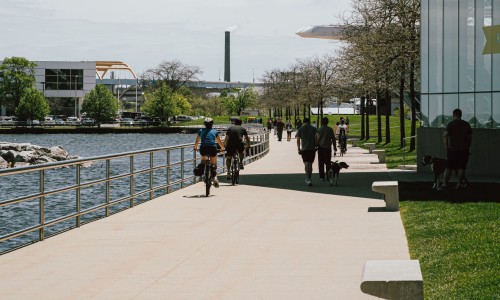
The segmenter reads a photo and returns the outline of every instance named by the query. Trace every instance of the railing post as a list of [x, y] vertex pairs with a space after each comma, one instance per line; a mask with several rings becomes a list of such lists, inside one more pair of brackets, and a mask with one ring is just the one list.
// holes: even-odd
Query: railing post
[[44, 200], [44, 176], [45, 178], [44, 170], [40, 170], [39, 172], [40, 188], [40, 194], [39, 211], [40, 209], [39, 216], [39, 222], [41, 226], [39, 230], [39, 240], [42, 241], [44, 240], [44, 207], [45, 209]]
[[167, 156], [167, 162], [166, 166], [167, 176], [167, 183], [166, 192], [167, 194], [170, 193], [171, 189], [170, 188], [170, 177], [171, 173], [170, 162], [170, 150], [168, 149], [166, 154]]
[[110, 159], [106, 159], [106, 217], [109, 217], [110, 213]]
[[130, 205], [129, 205], [131, 208], [134, 207], [134, 193], [135, 195], [134, 186], [135, 182], [134, 169], [134, 155], [130, 156], [130, 167], [129, 165], [130, 171], [130, 187], [129, 185], [130, 191], [130, 197], [131, 195], [130, 201]]
[[153, 188], [154, 180], [153, 176], [154, 156], [154, 152], [150, 152], [150, 169], [149, 183], [150, 195], [150, 199], [148, 200], [152, 200], [154, 197], [154, 192]]
[[184, 152], [185, 148], [181, 148], [181, 171], [180, 169], [181, 173], [181, 189], [184, 188], [184, 165], [185, 161], [184, 163], [185, 157]]
[[81, 164], [77, 164], [76, 167], [76, 183], [77, 187], [76, 192], [76, 209], [77, 213], [76, 222], [76, 227], [80, 227], [81, 222], [81, 218], [80, 214], [81, 212], [81, 191], [80, 187], [81, 183]]
[[[194, 171], [194, 167], [195, 169], [197, 165], [197, 151], [193, 151], [193, 169]], [[197, 176], [193, 176], [193, 184], [195, 184], [197, 179]]]

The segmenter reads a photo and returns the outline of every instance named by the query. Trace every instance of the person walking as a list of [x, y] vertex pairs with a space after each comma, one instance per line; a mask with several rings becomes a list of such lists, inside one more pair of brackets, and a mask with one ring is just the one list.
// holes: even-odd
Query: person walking
[[296, 129], [299, 129], [302, 125], [302, 121], [300, 117], [298, 117], [296, 121]]
[[293, 125], [290, 119], [288, 119], [286, 124], [285, 126], [287, 133], [287, 141], [289, 142], [291, 140], [291, 136], [293, 131]]
[[325, 164], [326, 166], [326, 173], [328, 173], [331, 165], [330, 163], [332, 155], [332, 144], [334, 148], [334, 157], [337, 151], [335, 134], [332, 128], [328, 126], [329, 120], [326, 116], [321, 119], [321, 126], [318, 130], [316, 134], [316, 143], [318, 146], [318, 160], [319, 176], [321, 180], [325, 181]]
[[472, 139], [472, 130], [470, 124], [466, 121], [462, 120], [462, 111], [458, 108], [453, 111], [453, 120], [449, 122], [443, 135], [444, 146], [447, 150], [447, 165], [445, 170], [443, 183], [439, 190], [444, 190], [447, 188], [449, 180], [451, 176], [452, 170], [457, 170], [458, 182], [455, 188], [460, 188], [465, 186], [463, 184], [465, 172], [469, 157], [469, 151]]
[[317, 129], [310, 125], [310, 118], [304, 118], [304, 122], [302, 126], [298, 130], [296, 134], [298, 152], [302, 157], [303, 162], [305, 167], [306, 180], [305, 181], [307, 186], [312, 186], [312, 181], [311, 179], [314, 161], [316, 152], [315, 147], [316, 135]]
[[271, 132], [272, 126], [273, 128], [273, 124], [271, 120], [272, 119], [268, 119], [268, 121], [266, 125], [267, 125], [267, 131], [270, 132]]
[[278, 141], [280, 141], [282, 140], [282, 136], [285, 125], [282, 120], [282, 118], [278, 118], [276, 124], [277, 133]]

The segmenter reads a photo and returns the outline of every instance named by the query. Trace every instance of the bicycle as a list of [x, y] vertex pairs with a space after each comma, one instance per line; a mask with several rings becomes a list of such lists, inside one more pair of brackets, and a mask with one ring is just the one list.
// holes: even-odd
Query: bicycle
[[228, 171], [229, 174], [231, 178], [231, 181], [232, 185], [239, 184], [239, 170], [240, 172], [239, 163], [239, 155], [237, 151], [235, 151], [231, 158], [230, 168]]
[[340, 137], [339, 139], [340, 155], [341, 156], [343, 156], [346, 152], [346, 137]]
[[210, 189], [212, 185], [212, 174], [214, 166], [212, 166], [209, 156], [205, 156], [205, 158], [201, 161], [204, 165], [203, 169], [203, 173], [201, 176], [202, 180], [205, 184], [205, 192], [207, 198], [210, 194]]

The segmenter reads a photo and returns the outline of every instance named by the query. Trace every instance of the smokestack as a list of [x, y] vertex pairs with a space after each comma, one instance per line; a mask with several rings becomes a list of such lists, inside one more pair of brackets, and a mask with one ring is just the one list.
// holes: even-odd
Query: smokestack
[[224, 81], [228, 82], [232, 81], [230, 79], [230, 31], [225, 31], [225, 52], [224, 71]]

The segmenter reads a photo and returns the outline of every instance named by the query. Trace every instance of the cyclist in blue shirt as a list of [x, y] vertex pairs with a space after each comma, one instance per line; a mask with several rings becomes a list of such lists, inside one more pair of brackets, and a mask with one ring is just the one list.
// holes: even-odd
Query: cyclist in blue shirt
[[[203, 161], [208, 157], [210, 157], [210, 161], [212, 165], [212, 172], [211, 176], [213, 181], [213, 185], [218, 189], [219, 185], [217, 178], [217, 143], [220, 147], [220, 151], [224, 151], [224, 146], [217, 130], [213, 129], [213, 118], [206, 118], [204, 121], [205, 128], [199, 130], [196, 139], [194, 146], [195, 151], [199, 149], [200, 153], [203, 157]], [[197, 146], [200, 145], [200, 147]]]

